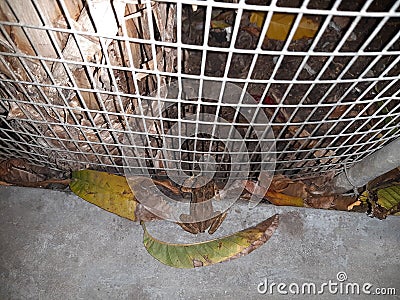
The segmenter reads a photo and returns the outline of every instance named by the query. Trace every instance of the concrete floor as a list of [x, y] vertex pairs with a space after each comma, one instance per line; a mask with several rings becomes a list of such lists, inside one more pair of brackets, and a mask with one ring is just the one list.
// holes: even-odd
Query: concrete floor
[[[175, 269], [161, 264], [149, 255], [142, 244], [142, 228], [136, 224], [108, 213], [71, 194], [47, 190], [0, 186], [0, 299], [208, 299], [212, 297], [221, 299], [399, 299], [400, 291], [400, 222], [398, 217], [391, 217], [383, 221], [372, 219], [363, 214], [285, 207], [260, 206], [248, 212], [246, 205], [237, 203], [216, 235], [225, 235], [258, 222], [277, 212], [281, 213], [281, 223], [271, 240], [246, 257], [212, 266], [189, 270]], [[326, 286], [323, 295], [293, 295], [287, 287], [292, 283], [292, 288], [313, 282], [319, 290], [321, 284], [330, 282], [340, 285], [336, 275], [340, 272], [345, 272], [348, 278], [341, 284], [356, 283], [361, 287], [365, 283], [372, 283], [370, 290], [373, 294], [376, 288], [396, 288], [397, 296], [382, 296], [350, 295], [339, 291], [335, 294], [329, 293]], [[161, 221], [149, 224], [148, 229], [152, 234], [165, 240], [182, 242], [192, 239], [174, 224]], [[257, 288], [264, 289], [266, 285], [259, 285], [267, 279], [269, 289], [272, 283], [285, 283], [287, 296], [280, 294], [276, 288], [264, 294], [258, 293]]]

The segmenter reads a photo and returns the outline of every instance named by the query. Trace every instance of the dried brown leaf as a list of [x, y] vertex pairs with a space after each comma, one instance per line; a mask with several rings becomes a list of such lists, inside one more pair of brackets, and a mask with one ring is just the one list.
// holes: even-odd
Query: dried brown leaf
[[47, 168], [34, 165], [29, 163], [25, 160], [21, 159], [8, 159], [0, 162], [0, 182], [2, 182], [2, 185], [14, 185], [30, 187], [47, 187], [48, 185], [58, 183], [56, 184], [69, 185], [69, 179], [64, 179], [50, 178], [55, 177], [59, 174]]
[[169, 190], [173, 193], [177, 195], [180, 195], [181, 193], [179, 189], [170, 182], [172, 181], [166, 180], [159, 180], [153, 179], [153, 182], [157, 185], [161, 186], [168, 189]]
[[[361, 204], [361, 202], [358, 204], [355, 203], [357, 199], [356, 198], [355, 196], [346, 196], [336, 195], [336, 196], [332, 205], [332, 209], [333, 208], [337, 210], [343, 210], [341, 211], [351, 210], [353, 207]], [[350, 210], [349, 208], [350, 206]]]
[[276, 175], [273, 179], [270, 186], [270, 190], [281, 193], [287, 195], [301, 198], [303, 199], [307, 197], [308, 195], [307, 189], [307, 185], [301, 181], [294, 181], [282, 175]]
[[334, 205], [333, 204], [335, 197], [334, 195], [330, 196], [312, 196], [305, 199], [305, 203], [309, 206], [313, 208], [329, 209], [330, 208]]
[[271, 189], [264, 193], [264, 189], [261, 188], [255, 184], [255, 182], [249, 180], [245, 182], [245, 189], [249, 192], [254, 195], [257, 195], [267, 199], [270, 202], [275, 205], [284, 206], [296, 206], [300, 207], [304, 206], [304, 203], [303, 198], [296, 196], [291, 196], [283, 193], [277, 192]]

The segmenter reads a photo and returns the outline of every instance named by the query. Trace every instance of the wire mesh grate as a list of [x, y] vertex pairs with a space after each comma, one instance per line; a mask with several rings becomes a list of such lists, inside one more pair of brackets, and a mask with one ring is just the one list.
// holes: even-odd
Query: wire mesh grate
[[[24, 158], [35, 164], [65, 171], [87, 168], [122, 173], [127, 160], [133, 160], [138, 169], [145, 168], [154, 176], [164, 176], [167, 170], [179, 170], [188, 174], [206, 169], [212, 161], [217, 167], [211, 171], [222, 177], [234, 170], [239, 173], [248, 168], [248, 176], [257, 178], [267, 153], [273, 155], [276, 171], [291, 176], [313, 176], [330, 171], [340, 172], [344, 165], [356, 162], [399, 136], [400, 101], [400, 2], [395, 0], [375, 1], [272, 0], [268, 1], [205, 1], [65, 0], [49, 1], [39, 0], [19, 1], [2, 0], [0, 6], [0, 158]], [[247, 167], [237, 169], [240, 160]], [[229, 134], [217, 136], [226, 129]], [[236, 161], [234, 155], [242, 156]]]

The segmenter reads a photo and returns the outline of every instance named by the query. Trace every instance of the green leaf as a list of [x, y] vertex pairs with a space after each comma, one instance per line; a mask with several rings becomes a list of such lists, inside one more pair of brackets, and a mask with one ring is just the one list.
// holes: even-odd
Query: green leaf
[[380, 219], [385, 219], [389, 215], [399, 215], [400, 209], [400, 168], [396, 168], [378, 177], [371, 181], [367, 185], [367, 189], [360, 198], [361, 201], [366, 200], [370, 208], [371, 215]]
[[181, 268], [191, 268], [210, 265], [217, 263], [234, 259], [248, 254], [262, 245], [272, 236], [279, 223], [279, 215], [277, 214], [254, 226], [225, 237], [204, 242], [191, 244], [172, 244], [161, 241], [151, 236], [142, 222], [142, 225], [144, 230], [143, 243], [149, 254], [164, 264], [172, 267]]
[[386, 208], [384, 209], [390, 210], [396, 207], [400, 204], [400, 185], [395, 185], [380, 189], [377, 192], [378, 198], [377, 202], [380, 206]]

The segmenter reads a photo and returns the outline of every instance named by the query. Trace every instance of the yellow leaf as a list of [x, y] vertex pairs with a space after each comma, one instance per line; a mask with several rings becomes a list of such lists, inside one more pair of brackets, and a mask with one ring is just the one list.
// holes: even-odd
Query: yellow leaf
[[135, 212], [138, 204], [125, 178], [125, 177], [97, 171], [89, 170], [82, 170], [73, 172], [70, 187], [75, 194], [87, 201], [98, 206], [103, 209], [133, 221], [137, 220]]
[[263, 24], [265, 16], [265, 13], [263, 12], [253, 12], [250, 16], [250, 22], [256, 25], [257, 25], [257, 27], [261, 28]]
[[288, 195], [268, 190], [265, 196], [272, 204], [279, 206], [293, 206], [302, 207], [304, 206], [304, 202], [302, 198]]
[[[267, 38], [282, 41], [286, 39], [293, 23], [295, 19], [295, 14], [279, 13], [274, 13], [271, 19], [271, 21], [268, 29], [266, 35]], [[293, 37], [293, 40], [296, 40], [304, 38], [313, 38], [318, 30], [318, 24], [309, 18], [303, 16]], [[265, 17], [265, 13], [261, 12], [253, 12], [250, 17], [250, 22], [256, 25], [260, 28], [262, 27]]]
[[225, 237], [204, 242], [191, 244], [172, 244], [161, 241], [151, 236], [146, 229], [144, 223], [142, 223], [144, 231], [143, 243], [149, 254], [164, 264], [172, 267], [181, 268], [191, 268], [210, 265], [221, 262], [234, 259], [246, 255], [264, 244], [273, 234], [279, 223], [279, 215], [274, 215], [268, 219], [254, 226]]
[[228, 27], [230, 27], [232, 26], [228, 24], [223, 20], [212, 20], [211, 23], [211, 28], [224, 29]]
[[366, 191], [365, 191], [359, 196], [359, 200], [363, 203], [364, 203], [364, 204], [368, 202], [369, 194], [367, 189]]

